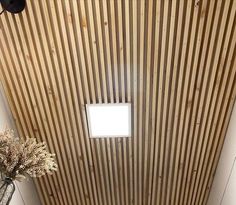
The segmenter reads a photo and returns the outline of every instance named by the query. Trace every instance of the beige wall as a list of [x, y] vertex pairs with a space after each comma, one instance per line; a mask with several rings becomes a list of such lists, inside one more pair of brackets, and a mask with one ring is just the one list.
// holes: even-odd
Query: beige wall
[[[18, 182], [14, 183], [16, 184], [16, 190], [14, 194], [11, 202], [10, 205], [40, 205], [41, 203], [40, 204], [39, 198], [32, 180], [28, 180], [20, 183]], [[15, 130], [15, 128], [13, 120], [8, 107], [7, 104], [7, 103], [0, 83], [0, 131], [2, 131], [7, 128], [11, 128]]]
[[234, 109], [231, 118], [226, 137], [219, 162], [216, 173], [213, 183], [208, 202], [208, 205], [235, 205], [236, 203], [236, 106], [235, 104]]

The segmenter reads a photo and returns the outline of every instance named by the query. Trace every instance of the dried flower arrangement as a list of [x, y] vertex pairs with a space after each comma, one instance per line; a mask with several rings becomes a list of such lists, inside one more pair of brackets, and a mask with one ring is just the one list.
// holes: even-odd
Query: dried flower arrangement
[[0, 134], [0, 172], [4, 174], [7, 177], [13, 180], [19, 180], [23, 179], [28, 176], [33, 177], [39, 177], [47, 173], [51, 174], [52, 172], [57, 170], [57, 165], [55, 162], [55, 154], [50, 154], [46, 149], [46, 145], [44, 142], [40, 143], [37, 143], [35, 138], [29, 138], [24, 141], [15, 137], [12, 130], [6, 130]]

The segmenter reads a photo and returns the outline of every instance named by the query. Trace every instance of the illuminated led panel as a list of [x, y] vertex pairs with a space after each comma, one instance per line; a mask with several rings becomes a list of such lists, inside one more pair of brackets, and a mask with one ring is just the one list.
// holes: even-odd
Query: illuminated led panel
[[120, 103], [118, 104], [92, 104], [86, 105], [88, 124], [90, 136], [92, 138], [118, 137], [130, 137], [131, 135], [131, 104], [127, 103]]

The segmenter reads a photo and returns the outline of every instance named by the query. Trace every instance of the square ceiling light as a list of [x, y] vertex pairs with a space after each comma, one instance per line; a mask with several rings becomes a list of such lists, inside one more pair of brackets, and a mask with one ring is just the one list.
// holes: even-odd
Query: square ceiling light
[[90, 104], [86, 105], [87, 116], [90, 136], [90, 138], [95, 138], [116, 137], [131, 137], [131, 104], [129, 103], [120, 103], [118, 104]]

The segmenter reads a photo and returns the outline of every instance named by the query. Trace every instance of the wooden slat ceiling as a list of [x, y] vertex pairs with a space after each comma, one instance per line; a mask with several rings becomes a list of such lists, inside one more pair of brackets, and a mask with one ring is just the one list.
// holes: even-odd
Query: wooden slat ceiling
[[[60, 171], [51, 176], [46, 176], [35, 181], [43, 204], [48, 205], [189, 205], [206, 205], [209, 192], [229, 121], [236, 93], [236, 0], [128, 0], [28, 0], [26, 10], [18, 15], [4, 14], [0, 16], [0, 74], [20, 136], [34, 136], [47, 142], [51, 151], [56, 153]], [[120, 102], [132, 102], [132, 138], [89, 139], [86, 118], [85, 105], [92, 103], [117, 103]]]

